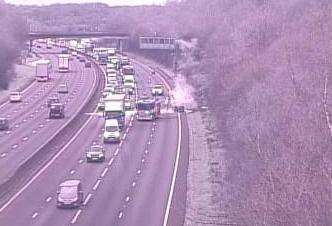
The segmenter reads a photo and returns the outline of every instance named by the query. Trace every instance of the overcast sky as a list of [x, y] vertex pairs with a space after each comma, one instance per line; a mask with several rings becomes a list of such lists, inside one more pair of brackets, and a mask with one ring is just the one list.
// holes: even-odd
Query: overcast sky
[[47, 5], [57, 3], [83, 3], [96, 2], [100, 2], [105, 3], [111, 6], [126, 5], [145, 5], [158, 4], [162, 4], [166, 2], [166, 0], [5, 0], [5, 2], [13, 4], [32, 5]]

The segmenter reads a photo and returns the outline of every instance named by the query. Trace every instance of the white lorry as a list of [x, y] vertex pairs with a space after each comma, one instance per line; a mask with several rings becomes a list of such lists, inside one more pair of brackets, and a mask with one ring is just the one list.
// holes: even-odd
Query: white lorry
[[58, 70], [60, 73], [64, 73], [69, 72], [69, 59], [70, 55], [68, 54], [59, 54], [58, 57]]
[[37, 81], [41, 82], [45, 82], [49, 80], [50, 78], [50, 73], [52, 66], [51, 62], [48, 60], [41, 60], [36, 63], [36, 71], [35, 76]]
[[125, 95], [123, 94], [111, 94], [104, 98], [105, 107], [104, 112], [104, 116], [106, 120], [109, 119], [116, 119], [118, 122], [120, 130], [121, 129], [123, 129], [125, 125], [125, 105], [124, 103], [125, 99]]

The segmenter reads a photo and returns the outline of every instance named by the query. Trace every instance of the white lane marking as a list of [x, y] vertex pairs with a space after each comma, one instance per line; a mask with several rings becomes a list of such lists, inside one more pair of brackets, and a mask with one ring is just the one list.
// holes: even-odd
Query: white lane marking
[[94, 192], [99, 186], [101, 182], [102, 181], [98, 179], [94, 186], [93, 187]]
[[182, 130], [181, 125], [181, 120], [179, 112], [177, 115], [178, 119], [178, 137], [177, 150], [176, 159], [175, 161], [173, 173], [171, 185], [169, 193], [166, 211], [164, 217], [164, 219], [163, 226], [167, 226], [167, 224], [169, 216], [171, 204], [174, 191], [175, 182], [177, 174], [177, 172], [179, 164], [179, 160], [181, 148], [182, 133], [181, 135]]
[[151, 132], [150, 137], [153, 137], [153, 133], [152, 134]]
[[141, 170], [138, 170], [137, 173], [138, 175], [141, 174]]
[[32, 216], [33, 219], [37, 217], [38, 215], [38, 213], [36, 211]]
[[111, 158], [108, 164], [110, 166], [111, 166], [114, 160], [114, 158]]
[[72, 176], [75, 172], [75, 170], [71, 170], [70, 173]]
[[15, 128], [18, 128], [19, 126], [19, 124], [17, 124], [16, 123]]
[[85, 161], [82, 159], [80, 159], [79, 162], [81, 164]]
[[83, 205], [87, 205], [87, 204], [92, 196], [92, 195], [90, 192], [86, 197], [83, 203]]
[[52, 163], [64, 152], [73, 141], [77, 139], [77, 138], [83, 130], [88, 124], [92, 119], [92, 117], [90, 117], [85, 123], [77, 132], [67, 144], [47, 163], [27, 182], [24, 186], [7, 201], [0, 209], [0, 213], [2, 212], [13, 202], [33, 183]]
[[135, 187], [136, 186], [136, 182], [133, 182], [132, 185], [132, 187]]
[[34, 134], [38, 132], [35, 130], [32, 131], [33, 135]]
[[125, 140], [125, 139], [127, 135], [127, 134], [126, 132], [123, 136], [123, 140]]
[[39, 125], [40, 129], [41, 128], [45, 126], [42, 124]]
[[114, 154], [114, 156], [117, 156], [119, 153], [119, 148], [117, 148]]
[[108, 170], [108, 168], [105, 168], [101, 175], [102, 178], [105, 176]]
[[144, 157], [141, 161], [143, 164], [145, 161]]
[[74, 224], [77, 220], [82, 211], [83, 210], [79, 209], [74, 216], [71, 222], [71, 224]]
[[28, 137], [25, 137], [21, 140], [25, 141], [28, 140]]
[[52, 197], [48, 197], [46, 200], [47, 203], [51, 201], [52, 199]]
[[148, 154], [149, 151], [147, 150], [145, 150], [145, 154]]
[[23, 122], [27, 122], [27, 119], [23, 119]]
[[150, 139], [148, 142], [149, 146], [151, 143]]
[[128, 195], [125, 200], [127, 202], [131, 201], [130, 200], [130, 197]]
[[6, 131], [6, 134], [10, 134], [12, 132], [10, 131]]
[[130, 130], [129, 126], [126, 131], [126, 133], [129, 133], [129, 128]]
[[1, 159], [2, 158], [6, 157], [7, 154], [6, 153], [2, 153], [1, 155]]
[[123, 213], [122, 210], [119, 214], [118, 218], [121, 219], [123, 217]]
[[12, 149], [14, 149], [18, 147], [18, 144], [16, 144], [12, 146]]

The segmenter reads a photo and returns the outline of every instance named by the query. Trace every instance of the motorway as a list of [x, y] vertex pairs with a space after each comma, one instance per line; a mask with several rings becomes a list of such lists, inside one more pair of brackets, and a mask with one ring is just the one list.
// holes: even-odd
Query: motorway
[[[51, 75], [51, 81], [46, 83], [40, 82], [34, 82], [23, 95], [22, 103], [6, 103], [0, 106], [0, 115], [7, 117], [10, 121], [10, 131], [0, 131], [0, 181], [4, 181], [13, 174], [19, 164], [23, 162], [28, 158], [35, 153], [38, 148], [43, 144], [73, 116], [89, 96], [89, 91], [95, 83], [95, 73], [90, 69], [85, 69], [79, 61], [75, 59], [71, 62], [71, 73], [57, 73], [57, 56], [54, 54], [41, 54], [43, 58], [52, 60], [53, 64], [53, 71]], [[60, 95], [60, 101], [66, 105], [65, 111], [66, 115], [65, 119], [55, 120], [48, 119], [48, 109], [46, 105], [47, 97], [57, 93], [57, 86], [64, 82], [68, 83], [69, 93]]]
[[[54, 156], [23, 186], [19, 188], [15, 194], [0, 207], [0, 226], [55, 225], [84, 225], [88, 226], [99, 225], [137, 225], [148, 226], [171, 225], [183, 225], [183, 212], [174, 220], [174, 209], [171, 205], [173, 191], [178, 200], [173, 203], [184, 206], [185, 194], [178, 194], [176, 189], [186, 183], [182, 181], [175, 181], [175, 169], [182, 173], [186, 171], [186, 165], [179, 165], [185, 157], [188, 151], [185, 115], [177, 113], [171, 113], [153, 122], [147, 121], [137, 121], [133, 115], [129, 115], [123, 138], [119, 144], [103, 144], [102, 137], [104, 119], [97, 114], [91, 114], [84, 124], [66, 144], [60, 148]], [[20, 104], [7, 104], [0, 108], [0, 112], [10, 116], [19, 126], [14, 128], [8, 133], [4, 132], [0, 134], [1, 153], [7, 153], [0, 161], [0, 167], [8, 174], [40, 146], [75, 113], [87, 98], [94, 83], [96, 74], [93, 69], [85, 69], [82, 63], [74, 61], [72, 65], [74, 72], [66, 74], [54, 73], [54, 79], [51, 83], [39, 84], [33, 84], [24, 95], [24, 102]], [[56, 209], [56, 189], [59, 184], [66, 179], [80, 179], [83, 185], [84, 197], [84, 205], [78, 209]], [[53, 92], [57, 83], [65, 80], [69, 82], [70, 94], [62, 100], [67, 102], [67, 116], [65, 120], [48, 120], [44, 105], [46, 100], [46, 95]], [[151, 77], [147, 68], [139, 64], [134, 64], [137, 74], [138, 96], [150, 94], [150, 85], [162, 82], [159, 77]], [[107, 148], [106, 161], [101, 163], [87, 163], [85, 157], [85, 148], [93, 144], [101, 144]], [[56, 63], [54, 56], [46, 54], [52, 61]], [[29, 138], [24, 142], [24, 136]], [[17, 149], [12, 147], [17, 144]]]

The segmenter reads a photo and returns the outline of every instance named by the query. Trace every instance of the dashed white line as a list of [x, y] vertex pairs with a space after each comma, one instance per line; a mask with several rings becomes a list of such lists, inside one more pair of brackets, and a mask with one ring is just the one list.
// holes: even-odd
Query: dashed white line
[[101, 182], [101, 180], [97, 180], [97, 181], [93, 187], [94, 192], [96, 189], [97, 189]]
[[108, 170], [108, 168], [105, 168], [101, 175], [102, 178], [105, 176]]
[[119, 148], [117, 148], [114, 154], [114, 156], [117, 156], [119, 153]]
[[52, 199], [52, 197], [48, 197], [46, 200], [47, 203], [51, 201]]
[[145, 161], [144, 157], [141, 161], [143, 164]]
[[74, 224], [77, 220], [82, 211], [83, 210], [79, 209], [74, 216], [71, 222], [71, 224]]
[[6, 157], [7, 154], [6, 153], [2, 153], [0, 156], [2, 158]]
[[19, 126], [19, 124], [17, 124], [13, 127], [18, 128]]
[[70, 173], [72, 176], [75, 172], [75, 170], [71, 170]]
[[38, 215], [38, 213], [36, 211], [32, 216], [33, 219], [37, 217]]
[[87, 204], [92, 196], [92, 195], [90, 192], [86, 197], [83, 203], [83, 205], [87, 205]]
[[21, 140], [26, 141], [28, 140], [28, 137], [25, 137]]
[[121, 211], [118, 216], [118, 217], [120, 220], [123, 216], [123, 212]]
[[148, 154], [149, 151], [147, 150], [145, 150], [145, 154]]
[[80, 159], [79, 162], [81, 164], [85, 161], [82, 159]]
[[130, 197], [128, 195], [125, 200], [127, 202], [131, 201], [130, 200]]
[[148, 142], [149, 146], [151, 143], [150, 139]]
[[127, 133], [124, 133], [123, 137], [123, 141], [126, 137], [127, 135]]
[[137, 173], [138, 175], [141, 174], [141, 170], [138, 170]]
[[114, 160], [114, 158], [111, 158], [108, 164], [110, 166], [111, 166]]
[[32, 131], [33, 135], [34, 134], [38, 132], [35, 130]]
[[12, 149], [14, 149], [18, 147], [18, 144], [16, 144], [12, 146]]
[[132, 185], [132, 187], [135, 187], [136, 186], [136, 182], [133, 182]]
[[40, 129], [41, 128], [45, 126], [42, 124], [39, 125]]

